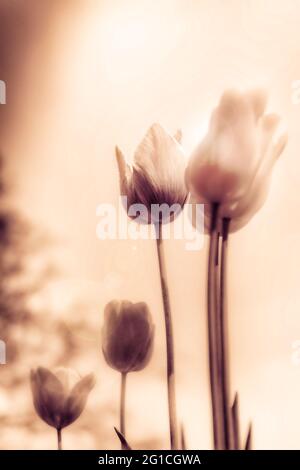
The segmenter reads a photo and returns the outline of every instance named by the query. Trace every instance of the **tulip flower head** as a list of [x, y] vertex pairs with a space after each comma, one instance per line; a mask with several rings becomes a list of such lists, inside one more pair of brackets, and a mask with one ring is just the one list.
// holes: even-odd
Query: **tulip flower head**
[[280, 117], [273, 113], [265, 113], [266, 101], [266, 94], [260, 90], [255, 90], [243, 93], [233, 90], [229, 90], [224, 93], [218, 105], [212, 114], [208, 131], [204, 139], [192, 154], [186, 173], [186, 181], [191, 193], [191, 197], [194, 202], [206, 204], [206, 222], [210, 215], [209, 209], [214, 203], [219, 205], [219, 217], [231, 219], [231, 231], [237, 230], [245, 225], [260, 208], [264, 203], [267, 196], [273, 165], [282, 152], [287, 142], [287, 134], [281, 130]]
[[148, 364], [152, 354], [154, 334], [154, 327], [148, 307], [144, 302], [134, 303], [127, 301], [112, 301], [105, 306], [104, 319], [104, 325], [102, 331], [102, 345], [103, 353], [107, 363], [113, 368], [124, 374], [134, 371], [138, 371], [144, 368]]
[[93, 374], [89, 374], [82, 378], [74, 371], [70, 369], [59, 368], [51, 372], [48, 368], [39, 367], [35, 370], [32, 370], [30, 375], [34, 406], [37, 413], [48, 425], [60, 430], [74, 422], [81, 414], [85, 406], [89, 394], [95, 384], [95, 380]]
[[153, 124], [136, 150], [132, 167], [127, 164], [121, 151], [116, 147], [116, 154], [119, 171], [121, 195], [127, 198], [128, 216], [138, 222], [147, 224], [166, 223], [171, 222], [180, 213], [188, 195], [185, 183], [185, 158], [180, 143], [181, 135], [180, 131], [173, 137], [166, 132], [159, 124]]

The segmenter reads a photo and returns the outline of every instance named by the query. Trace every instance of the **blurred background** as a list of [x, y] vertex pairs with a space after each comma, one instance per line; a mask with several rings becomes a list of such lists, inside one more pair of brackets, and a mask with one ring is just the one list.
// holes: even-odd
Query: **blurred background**
[[[153, 359], [145, 371], [131, 374], [128, 381], [127, 436], [133, 448], [168, 448], [168, 431], [164, 331], [155, 246], [154, 241], [100, 241], [96, 235], [96, 208], [101, 203], [118, 204], [118, 178], [113, 148], [117, 143], [129, 158], [152, 122], [158, 121], [172, 133], [179, 127], [183, 130], [183, 145], [188, 155], [205, 131], [209, 115], [225, 87], [267, 87], [270, 96], [269, 107], [283, 116], [289, 130], [289, 144], [276, 167], [268, 200], [264, 207], [244, 229], [230, 237], [229, 291], [231, 375], [233, 391], [239, 391], [242, 428], [244, 435], [250, 418], [253, 422], [253, 444], [256, 449], [299, 449], [300, 393], [300, 369], [293, 347], [300, 338], [300, 314], [299, 278], [300, 250], [299, 191], [300, 105], [293, 98], [293, 87], [300, 78], [300, 0], [160, 0], [0, 0], [0, 79], [7, 83], [6, 105], [0, 105], [0, 140], [1, 160], [0, 183], [0, 309], [0, 339], [7, 342], [7, 365], [0, 365], [0, 449], [56, 449], [56, 433], [34, 414], [28, 376], [31, 367], [67, 365], [75, 368], [81, 375], [95, 371], [97, 384], [80, 419], [63, 432], [64, 447], [70, 449], [112, 449], [120, 447], [112, 426], [118, 425], [119, 375], [107, 366], [101, 354], [100, 335], [104, 305], [113, 298], [148, 301], [156, 324], [156, 341]], [[194, 252], [185, 250], [185, 241], [170, 240], [165, 243], [175, 327], [178, 403], [178, 413], [185, 430], [188, 449], [206, 449], [212, 446], [207, 357], [205, 291], [206, 249]]]

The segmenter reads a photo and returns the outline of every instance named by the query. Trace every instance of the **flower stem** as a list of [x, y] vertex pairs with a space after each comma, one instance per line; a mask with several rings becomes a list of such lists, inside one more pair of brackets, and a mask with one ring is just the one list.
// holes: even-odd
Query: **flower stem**
[[220, 330], [218, 320], [219, 289], [218, 288], [219, 281], [218, 268], [218, 256], [219, 236], [217, 228], [218, 210], [218, 204], [213, 204], [212, 209], [208, 263], [207, 286], [207, 315], [208, 335], [209, 357], [209, 363], [210, 381], [212, 408], [213, 426], [214, 448], [219, 450], [224, 448], [222, 417], [222, 399], [220, 383], [220, 352], [219, 348], [220, 344]]
[[230, 388], [229, 381], [228, 334], [227, 316], [226, 307], [226, 287], [228, 240], [228, 236], [230, 223], [229, 219], [224, 218], [222, 221], [222, 242], [221, 257], [220, 280], [220, 303], [219, 307], [221, 336], [221, 343], [220, 347], [221, 351], [221, 365], [222, 397], [224, 430], [225, 442], [225, 449], [229, 449], [233, 447], [233, 441], [232, 422], [230, 408]]
[[166, 336], [167, 367], [168, 404], [169, 410], [169, 425], [171, 449], [178, 449], [178, 435], [176, 411], [175, 375], [174, 364], [174, 348], [173, 331], [171, 311], [168, 287], [167, 284], [166, 268], [163, 249], [162, 228], [162, 224], [160, 222], [155, 226], [156, 230], [157, 252], [158, 257], [160, 278], [164, 313]]
[[[125, 407], [126, 387], [126, 383], [127, 373], [121, 373], [121, 384], [120, 403], [120, 430], [121, 434], [125, 437]], [[122, 447], [123, 449], [123, 444]]]
[[58, 446], [58, 450], [62, 450], [62, 434], [61, 429], [57, 429], [57, 438]]

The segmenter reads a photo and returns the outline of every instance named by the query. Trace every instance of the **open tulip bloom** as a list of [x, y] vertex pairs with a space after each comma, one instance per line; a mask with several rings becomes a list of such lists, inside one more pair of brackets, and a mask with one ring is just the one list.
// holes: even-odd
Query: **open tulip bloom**
[[183, 150], [180, 144], [181, 136], [180, 130], [173, 138], [158, 124], [153, 124], [136, 150], [132, 167], [127, 164], [121, 151], [116, 147], [116, 154], [120, 178], [120, 187], [121, 195], [127, 199], [128, 216], [139, 223], [148, 224], [154, 224], [156, 231], [157, 254], [165, 321], [167, 356], [167, 374], [170, 436], [171, 448], [175, 449], [178, 445], [178, 435], [176, 411], [174, 353], [172, 320], [164, 255], [162, 243], [162, 225], [173, 221], [181, 211], [186, 201], [188, 194], [185, 182], [185, 162]]
[[94, 374], [89, 374], [82, 378], [74, 371], [70, 369], [58, 368], [51, 372], [48, 368], [39, 367], [31, 371], [30, 375], [34, 406], [37, 413], [42, 420], [57, 430], [58, 440], [58, 449], [62, 449], [61, 430], [75, 421], [80, 416], [84, 409], [89, 394], [95, 384]]
[[126, 378], [128, 373], [143, 370], [149, 362], [152, 355], [154, 335], [154, 327], [148, 306], [142, 302], [134, 303], [127, 301], [118, 301], [114, 300], [106, 305], [104, 313], [104, 323], [102, 331], [102, 348], [104, 356], [108, 365], [121, 373], [120, 415], [120, 431], [123, 437], [125, 437], [125, 398]]
[[128, 215], [137, 222], [147, 224], [170, 223], [180, 213], [188, 195], [185, 183], [185, 160], [183, 151], [180, 142], [180, 132], [173, 137], [166, 132], [159, 124], [153, 124], [138, 147], [134, 155], [133, 164], [129, 165], [120, 149], [116, 146], [116, 154], [120, 178], [120, 191], [122, 196], [127, 198]]
[[[186, 181], [191, 193], [191, 201], [205, 204], [205, 221], [210, 237], [208, 264], [207, 304], [210, 376], [214, 437], [214, 445], [216, 449], [239, 449], [237, 395], [231, 407], [231, 393], [228, 375], [227, 331], [225, 298], [226, 294], [226, 274], [228, 233], [242, 228], [262, 206], [267, 196], [273, 165], [283, 150], [287, 141], [287, 134], [281, 131], [279, 115], [265, 112], [266, 96], [264, 92], [255, 90], [245, 93], [230, 90], [224, 93], [218, 105], [212, 114], [207, 135], [192, 154], [186, 173]], [[243, 448], [247, 449], [251, 448], [251, 424]], [[222, 239], [221, 250], [219, 242], [220, 235]]]

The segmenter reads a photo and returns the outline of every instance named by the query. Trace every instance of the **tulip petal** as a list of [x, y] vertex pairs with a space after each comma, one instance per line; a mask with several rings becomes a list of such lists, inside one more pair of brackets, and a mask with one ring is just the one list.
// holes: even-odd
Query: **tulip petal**
[[68, 368], [62, 367], [58, 367], [60, 368], [57, 368], [53, 371], [55, 376], [59, 380], [62, 385], [64, 389], [65, 395], [68, 395], [70, 391], [76, 383], [80, 380], [80, 376], [75, 370]]
[[[152, 174], [154, 181], [161, 177], [169, 176], [170, 169], [169, 164], [171, 163], [176, 166], [184, 167], [184, 155], [182, 150], [176, 139], [169, 135], [160, 124], [154, 123], [147, 132], [141, 143], [139, 145], [135, 153], [134, 158], [135, 165], [138, 167], [148, 171], [151, 176]], [[176, 177], [175, 170], [174, 173], [174, 177]], [[162, 170], [162, 176], [160, 174]]]
[[65, 401], [66, 398], [62, 384], [51, 371], [45, 368], [40, 367], [35, 371], [31, 371], [31, 375], [30, 375], [34, 406], [38, 415], [48, 424], [56, 428], [60, 427], [61, 416]]
[[120, 147], [116, 146], [115, 149], [116, 158], [118, 166], [119, 174], [121, 182], [122, 181], [127, 180], [130, 175], [130, 167], [127, 163], [125, 158], [122, 152], [119, 148]]
[[143, 184], [138, 185], [137, 192], [143, 202], [148, 201], [153, 192], [153, 204], [158, 203], [180, 202], [185, 201], [187, 194], [184, 181], [185, 163], [184, 155], [181, 147], [176, 140], [172, 137], [158, 124], [153, 124], [136, 150], [134, 158], [134, 187], [138, 184], [139, 178], [143, 176]]
[[127, 329], [123, 344], [124, 351], [126, 351], [128, 363], [128, 371], [137, 371], [143, 369], [149, 361], [152, 353], [153, 339], [154, 330], [148, 307], [144, 302], [138, 302], [140, 303], [132, 304], [129, 309], [123, 308], [123, 326]]
[[153, 328], [149, 330], [149, 335], [147, 340], [145, 340], [138, 353], [135, 358], [132, 359], [132, 364], [130, 368], [130, 371], [139, 371], [144, 369], [148, 364], [149, 363], [152, 356], [154, 345], [154, 340], [153, 342], [155, 328], [153, 326]]
[[267, 101], [267, 94], [265, 90], [263, 89], [254, 89], [246, 92], [245, 95], [251, 104], [254, 114], [257, 120], [260, 116], [262, 116], [266, 107]]
[[207, 135], [193, 153], [191, 158], [187, 175], [188, 186], [200, 202], [221, 203], [238, 199], [244, 192], [257, 166], [257, 137], [255, 117], [252, 105], [247, 97], [234, 90], [229, 90], [222, 95], [218, 107], [214, 110]]
[[[138, 222], [147, 224], [172, 221], [177, 215], [181, 211], [187, 197], [187, 191], [184, 180], [185, 162], [181, 146], [176, 139], [180, 140], [181, 136], [181, 131], [177, 132], [175, 138], [171, 137], [159, 124], [153, 124], [140, 144], [137, 149], [134, 156], [134, 164], [132, 168], [126, 163], [124, 156], [118, 147], [116, 147], [116, 156], [119, 170], [121, 195], [127, 196], [127, 210], [129, 217]], [[162, 212], [163, 208], [158, 215], [157, 220], [151, 211], [154, 204], [159, 211], [159, 207], [165, 204], [165, 214]], [[166, 206], [171, 207], [168, 211]]]
[[272, 141], [274, 134], [278, 128], [280, 121], [280, 116], [274, 113], [269, 113], [260, 118], [259, 125], [261, 134], [261, 138], [260, 149], [259, 149], [261, 161], [264, 159], [270, 145]]
[[288, 140], [288, 135], [286, 131], [279, 136], [275, 142], [273, 142], [272, 150], [273, 156], [273, 157], [276, 161], [278, 158], [284, 150], [287, 144]]
[[116, 158], [119, 172], [120, 192], [122, 196], [126, 196], [129, 197], [130, 195], [130, 181], [132, 174], [132, 170], [130, 166], [126, 161], [126, 160], [123, 154], [120, 149], [116, 146], [115, 151]]
[[266, 200], [269, 185], [269, 181], [273, 165], [276, 160], [273, 140], [275, 140], [273, 136], [279, 126], [280, 118], [276, 113], [270, 113], [263, 116], [259, 122], [259, 126], [261, 130], [261, 139], [259, 151], [260, 155], [256, 170], [251, 178], [243, 196], [237, 201], [232, 201], [230, 204], [222, 206], [221, 213], [225, 217], [229, 217], [236, 220], [232, 223], [231, 232], [236, 225], [239, 227], [246, 222], [259, 210]]
[[180, 144], [181, 144], [182, 140], [182, 131], [183, 130], [179, 129], [175, 132], [174, 136], [173, 136], [176, 141]]
[[123, 373], [143, 369], [150, 360], [153, 344], [154, 328], [149, 310], [146, 304], [141, 302], [136, 304], [126, 301], [120, 302], [112, 301], [105, 307], [105, 320], [102, 332], [102, 347], [104, 356], [108, 364], [113, 368]]
[[62, 427], [66, 427], [76, 420], [81, 414], [84, 409], [89, 394], [95, 385], [95, 379], [94, 374], [89, 374], [81, 379], [77, 384], [75, 384], [66, 402], [62, 420]]
[[232, 232], [238, 230], [248, 223], [254, 215], [263, 205], [266, 201], [271, 181], [272, 171], [272, 167], [284, 149], [287, 142], [287, 133], [283, 133], [275, 140], [273, 140], [269, 147], [268, 153], [265, 157], [259, 170], [252, 184], [244, 198], [243, 198], [237, 203], [235, 208], [222, 208], [222, 213], [226, 214], [230, 213], [232, 218], [231, 227]]
[[[113, 329], [116, 324], [121, 308], [121, 302], [116, 300], [112, 300], [105, 306], [104, 313], [105, 327], [109, 330]], [[132, 303], [127, 302], [130, 304]]]

